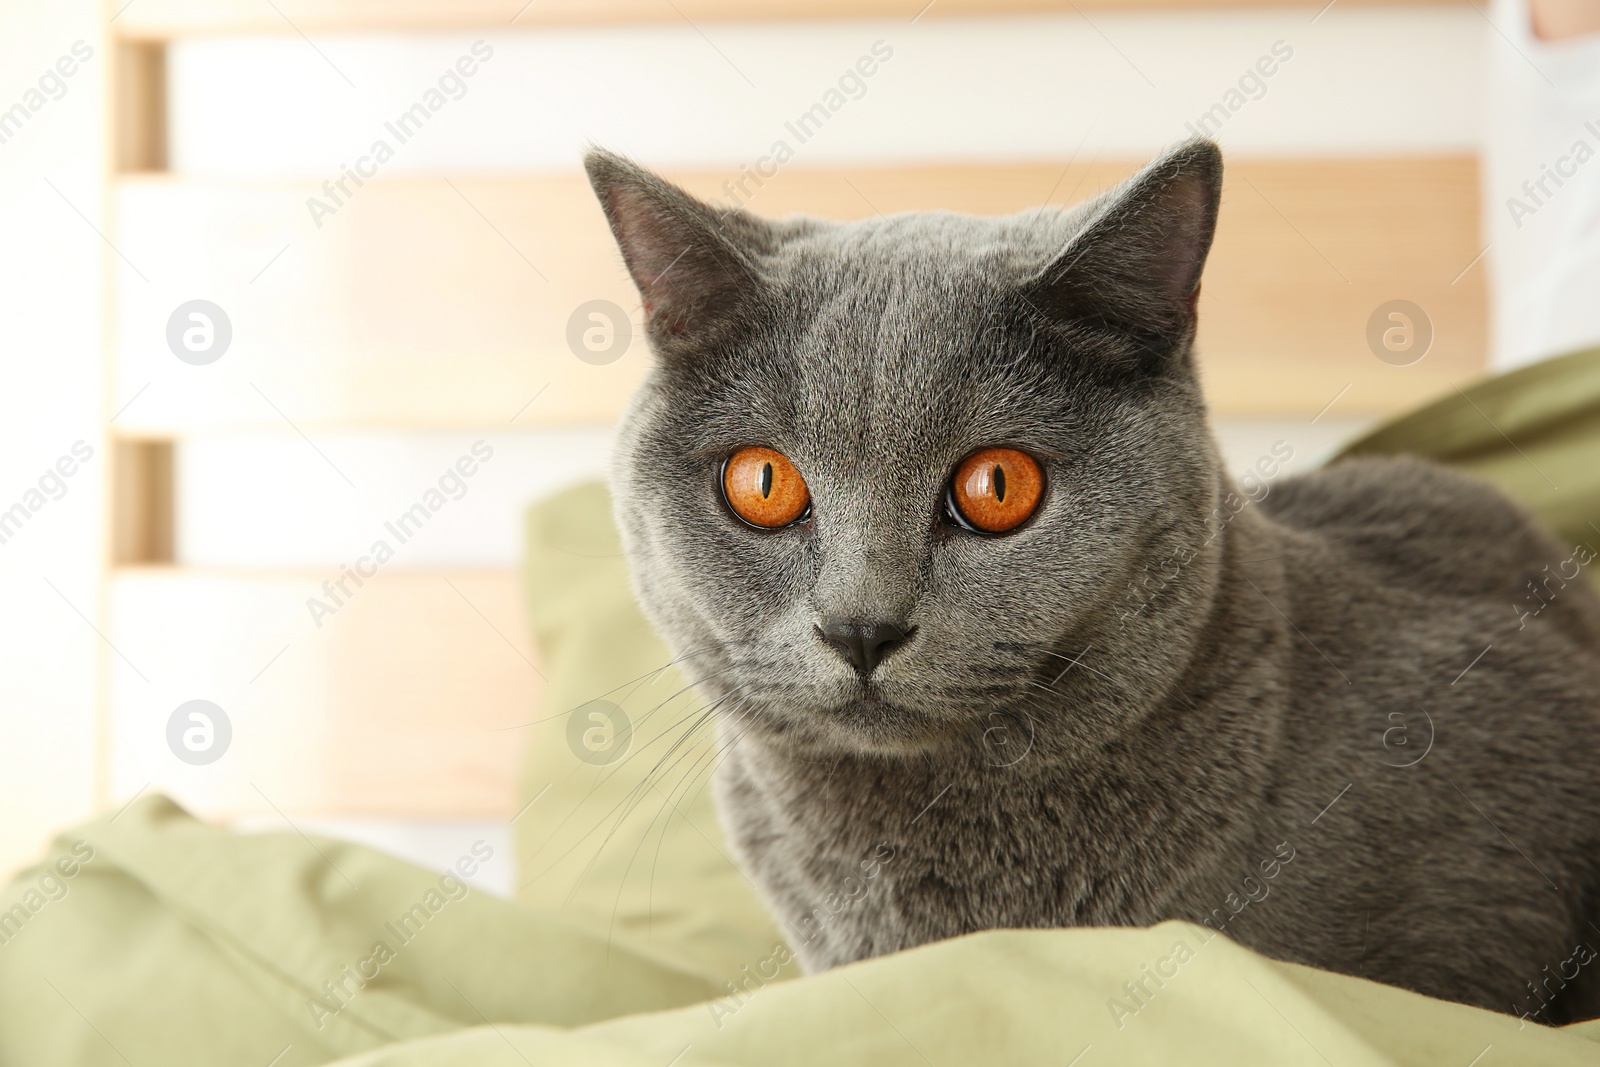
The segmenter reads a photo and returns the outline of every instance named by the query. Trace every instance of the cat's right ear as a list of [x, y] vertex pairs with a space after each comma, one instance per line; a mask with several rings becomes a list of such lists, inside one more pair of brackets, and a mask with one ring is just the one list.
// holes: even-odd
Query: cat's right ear
[[670, 349], [678, 343], [702, 338], [709, 330], [736, 317], [758, 289], [757, 271], [742, 246], [763, 223], [742, 211], [719, 211], [651, 172], [612, 152], [592, 148], [585, 156], [585, 169], [643, 302], [647, 328], [658, 349]]

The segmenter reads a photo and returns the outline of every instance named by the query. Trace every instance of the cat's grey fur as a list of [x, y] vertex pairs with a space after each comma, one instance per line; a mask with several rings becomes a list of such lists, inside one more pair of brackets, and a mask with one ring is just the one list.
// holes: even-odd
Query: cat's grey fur
[[[655, 364], [623, 423], [614, 475], [617, 514], [641, 603], [723, 719], [719, 812], [739, 855], [813, 970], [987, 928], [1149, 924], [1167, 918], [1208, 921], [1259, 952], [1503, 1011], [1540, 1009], [1528, 983], [1550, 991], [1540, 1022], [1600, 1014], [1599, 961], [1559, 992], [1546, 980], [1584, 944], [1600, 941], [1600, 610], [1584, 579], [1550, 584], [1572, 556], [1491, 487], [1417, 460], [1347, 462], [1244, 496], [1218, 459], [1193, 363], [1194, 296], [1215, 223], [1223, 167], [1215, 145], [1191, 141], [1088, 205], [994, 219], [922, 212], [848, 222], [769, 220], [709, 206], [618, 156], [593, 151], [587, 169], [645, 303]], [[1007, 536], [979, 536], [946, 521], [946, 484], [963, 456], [993, 444], [1025, 449], [1043, 463], [1048, 489], [1035, 517]], [[767, 533], [733, 517], [718, 491], [721, 460], [750, 444], [788, 455], [809, 484], [814, 509], [804, 524]], [[816, 630], [824, 618], [890, 621], [911, 633], [865, 681]], [[893, 855], [849, 907], [834, 905], [884, 847]], [[1519, 620], [1530, 580], [1544, 582], [1548, 609]]]

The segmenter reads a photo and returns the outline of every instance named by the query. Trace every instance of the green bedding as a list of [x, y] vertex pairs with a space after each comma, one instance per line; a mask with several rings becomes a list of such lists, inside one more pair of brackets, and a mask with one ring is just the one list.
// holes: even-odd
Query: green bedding
[[1584, 541], [1600, 549], [1600, 349], [1588, 349], [1483, 380], [1464, 390], [1453, 391], [1433, 403], [1385, 423], [1347, 445], [1340, 455], [1347, 457], [1406, 453], [1435, 459], [1493, 483], [1537, 516], [1566, 547]]
[[[291, 834], [235, 835], [200, 824], [163, 798], [150, 797], [63, 835], [52, 853], [0, 895], [0, 1064], [295, 1067], [308, 1064], [461, 1065], [909, 1064], [1250, 1064], [1600, 1064], [1600, 1022], [1555, 1030], [1353, 979], [1265, 959], [1203, 929], [1170, 922], [1150, 929], [999, 931], [962, 938], [800, 980], [752, 888], [728, 858], [704, 783], [715, 757], [705, 730], [677, 742], [701, 708], [632, 603], [603, 488], [585, 485], [533, 509], [529, 522], [528, 603], [551, 686], [543, 708], [522, 731], [528, 751], [516, 826], [522, 881], [514, 904], [468, 890], [460, 878], [484, 857], [469, 850], [451, 873], [429, 872], [362, 847]], [[1494, 395], [1491, 380], [1435, 415], [1471, 446], [1459, 452], [1572, 536], [1597, 515], [1600, 485], [1580, 479], [1600, 440], [1600, 358], [1591, 353], [1535, 380], [1543, 409]], [[1406, 420], [1366, 438], [1363, 452], [1446, 439]], [[1522, 494], [1534, 463], [1566, 490]], [[1492, 413], [1519, 445], [1470, 425]], [[1538, 452], [1497, 466], [1495, 457], [1532, 444]]]
[[1160, 1063], [1213, 1064], [1468, 1064], [1489, 1048], [1480, 1064], [1593, 1064], [1600, 1061], [1600, 1027], [1555, 1030], [1257, 956], [1203, 929], [1170, 922], [1147, 930], [1002, 931], [971, 936], [797, 981], [749, 982], [747, 992], [719, 996], [714, 979], [664, 965], [545, 911], [459, 891], [460, 884], [358, 846], [283, 834], [242, 836], [206, 827], [158, 796], [63, 835], [50, 862], [69, 861], [71, 878], [46, 865], [26, 873], [5, 892], [5, 907], [44, 903], [8, 927], [0, 952], [0, 1063], [151, 1067], [349, 1065], [762, 1065], [833, 1063], [896, 1065]]

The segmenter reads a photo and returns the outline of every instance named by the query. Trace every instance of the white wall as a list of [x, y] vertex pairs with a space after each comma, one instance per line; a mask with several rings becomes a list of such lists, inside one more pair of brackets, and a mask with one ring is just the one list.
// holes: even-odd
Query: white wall
[[[0, 547], [0, 873], [38, 853], [51, 828], [85, 816], [91, 807], [97, 586], [103, 482], [106, 471], [100, 401], [100, 240], [92, 226], [100, 217], [102, 69], [96, 4], [89, 0], [56, 0], [49, 4], [0, 4], [0, 111], [27, 100], [25, 93], [81, 39], [95, 55], [65, 80], [59, 100], [44, 94], [42, 106], [0, 146], [0, 510], [44, 501]], [[59, 499], [27, 496], [44, 474], [81, 439], [96, 454], [72, 475]]]
[[[446, 486], [452, 504], [406, 543], [391, 564], [394, 568], [517, 566], [522, 552], [522, 513], [528, 502], [584, 480], [604, 477], [610, 457], [609, 429], [398, 433], [316, 433], [317, 452], [298, 437], [277, 433], [211, 435], [179, 446], [177, 461], [177, 559], [184, 565], [252, 567], [265, 564], [336, 570], [367, 553], [375, 540], [384, 536], [383, 524], [405, 513], [479, 439], [494, 452], [470, 477]], [[347, 483], [329, 466], [329, 459], [351, 482]]]
[[659, 166], [737, 167], [767, 152], [789, 122], [814, 104], [878, 41], [893, 52], [819, 134], [796, 148], [796, 166], [905, 160], [1066, 158], [1081, 146], [1085, 156], [1139, 157], [1175, 140], [1279, 41], [1292, 54], [1219, 132], [1227, 150], [1257, 155], [1475, 151], [1479, 140], [1483, 20], [1467, 6], [1370, 8], [1335, 5], [1313, 23], [1320, 5], [1255, 11], [1161, 12], [1023, 17], [703, 25], [661, 25], [449, 36], [321, 37], [315, 51], [298, 38], [190, 41], [171, 58], [173, 167], [197, 173], [296, 174], [335, 177], [480, 38], [493, 50], [455, 99], [386, 165], [387, 171], [568, 168], [590, 139]]

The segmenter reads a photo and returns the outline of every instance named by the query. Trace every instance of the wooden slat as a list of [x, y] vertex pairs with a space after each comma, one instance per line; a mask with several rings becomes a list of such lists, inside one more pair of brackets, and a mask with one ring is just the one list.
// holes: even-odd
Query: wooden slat
[[[119, 183], [117, 244], [126, 258], [119, 280], [117, 392], [133, 401], [116, 422], [123, 433], [161, 435], [219, 426], [349, 426], [504, 425], [538, 395], [518, 424], [610, 423], [649, 361], [641, 339], [618, 363], [598, 367], [578, 360], [566, 345], [568, 317], [584, 301], [604, 297], [629, 310], [638, 327], [637, 302], [598, 208], [581, 176], [372, 180], [336, 213], [313, 226], [305, 201], [316, 185], [137, 178]], [[1463, 271], [1479, 253], [1476, 162], [1467, 158], [1239, 160], [1230, 164], [1220, 227], [1202, 298], [1200, 347], [1209, 395], [1217, 412], [1230, 415], [1314, 414], [1342, 389], [1342, 413], [1382, 413], [1415, 404], [1480, 371], [1486, 351], [1482, 268]], [[1124, 176], [1134, 164], [1029, 164], [788, 170], [754, 193], [751, 208], [775, 216], [803, 210], [844, 219], [918, 208], [1001, 213], [1082, 198]], [[1411, 299], [1432, 317], [1437, 337], [1427, 359], [1407, 368], [1383, 364], [1366, 348], [1365, 322], [1379, 303]], [[233, 319], [232, 349], [204, 368], [180, 363], [165, 346], [166, 320], [178, 303], [197, 297], [215, 300]], [[674, 174], [700, 196], [719, 197], [727, 174]]]
[[[123, 9], [113, 25], [123, 37], [161, 39], [198, 34], [403, 31], [553, 26], [622, 23], [659, 23], [862, 18], [897, 20], [985, 15], [1070, 13], [1076, 10], [1197, 10], [1285, 6], [1283, 0], [1076, 0], [901, 0], [555, 0], [349, 0], [279, 0], [274, 4], [243, 0], [107, 0], [113, 8]], [[1374, 6], [1393, 4], [1398, 0], [1343, 0], [1347, 4]], [[1408, 4], [1443, 5], [1460, 3], [1464, 0], [1406, 0]]]
[[119, 40], [116, 44], [113, 71], [115, 90], [111, 97], [112, 110], [110, 114], [115, 171], [128, 172], [157, 171], [165, 169], [167, 161], [166, 125], [166, 50], [158, 43]]
[[113, 441], [111, 481], [112, 504], [110, 523], [111, 561], [117, 565], [170, 563], [174, 557], [174, 450], [171, 441], [118, 439]]
[[[513, 572], [379, 572], [318, 629], [305, 604], [333, 574], [198, 573], [169, 567], [115, 571], [111, 584], [111, 759], [113, 795], [127, 796], [148, 785], [208, 815], [265, 814], [374, 815], [402, 818], [504, 818], [509, 814], [524, 731], [508, 729], [531, 720], [539, 681], [524, 623], [517, 577]], [[231, 745], [220, 761], [199, 767], [180, 762], [166, 746], [166, 723], [176, 706], [191, 699], [207, 699], [223, 708], [234, 727]]]

